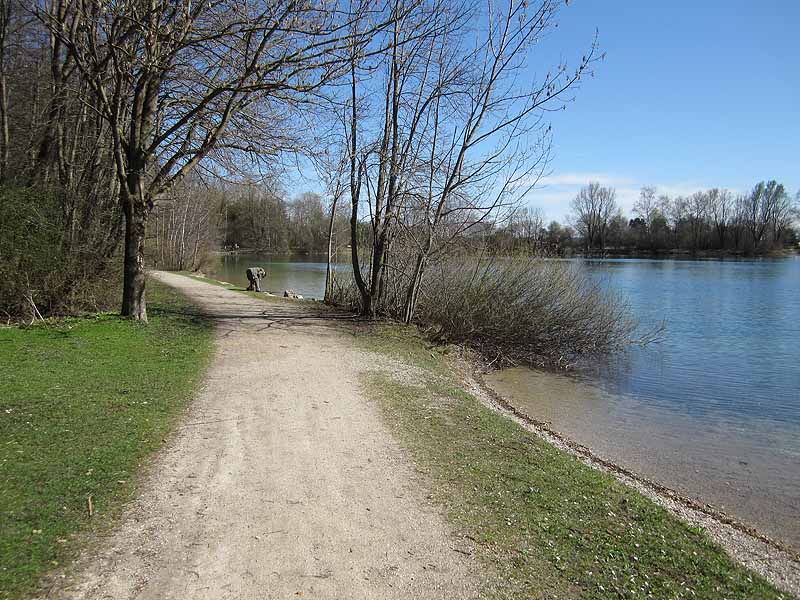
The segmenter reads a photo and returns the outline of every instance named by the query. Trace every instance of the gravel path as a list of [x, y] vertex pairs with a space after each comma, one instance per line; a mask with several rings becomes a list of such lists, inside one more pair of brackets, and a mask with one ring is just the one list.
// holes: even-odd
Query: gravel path
[[359, 376], [365, 368], [363, 355], [352, 346], [344, 319], [321, 318], [313, 307], [295, 302], [267, 302], [178, 275], [156, 272], [154, 277], [188, 294], [218, 324], [217, 353], [202, 390], [175, 435], [151, 467], [141, 495], [127, 510], [121, 525], [47, 595], [51, 598], [175, 599], [362, 598], [478, 598], [477, 564], [456, 543], [438, 509], [426, 501], [425, 486], [381, 421], [379, 410], [360, 390]]

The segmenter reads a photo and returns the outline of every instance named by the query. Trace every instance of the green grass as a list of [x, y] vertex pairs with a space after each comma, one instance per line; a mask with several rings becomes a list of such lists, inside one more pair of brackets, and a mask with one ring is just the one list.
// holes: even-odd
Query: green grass
[[489, 572], [495, 574], [489, 595], [504, 598], [786, 598], [755, 574], [735, 564], [699, 530], [687, 526], [649, 500], [605, 474], [586, 467], [569, 454], [559, 451], [512, 421], [493, 412], [462, 390], [442, 350], [425, 342], [407, 328], [377, 326], [370, 335], [357, 336], [364, 347], [414, 364], [425, 373], [419, 382], [401, 382], [386, 375], [369, 375], [366, 382], [372, 394], [380, 400], [393, 430], [412, 455], [419, 468], [431, 476], [435, 499], [444, 506], [459, 535], [471, 540]]
[[[108, 525], [133, 493], [142, 461], [159, 448], [193, 393], [210, 359], [212, 347], [211, 326], [193, 314], [189, 302], [172, 290], [151, 280], [148, 284], [148, 327], [113, 315], [67, 320], [25, 328], [0, 328], [0, 489], [0, 598], [18, 598], [32, 593], [45, 572], [66, 562], [76, 553], [85, 532], [97, 531]], [[87, 497], [93, 498], [94, 517], [88, 516]]]

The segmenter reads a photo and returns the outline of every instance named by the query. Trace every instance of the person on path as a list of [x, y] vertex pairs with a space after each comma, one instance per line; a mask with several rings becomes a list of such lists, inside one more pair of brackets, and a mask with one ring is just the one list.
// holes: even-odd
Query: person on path
[[266, 273], [264, 269], [259, 267], [251, 267], [247, 269], [246, 273], [249, 283], [246, 291], [252, 291], [261, 292], [260, 284], [260, 280], [266, 276]]

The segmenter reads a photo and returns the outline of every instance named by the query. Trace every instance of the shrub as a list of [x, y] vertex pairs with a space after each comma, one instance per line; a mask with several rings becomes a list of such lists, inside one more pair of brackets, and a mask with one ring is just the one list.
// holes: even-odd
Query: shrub
[[420, 323], [433, 329], [434, 337], [471, 346], [489, 359], [508, 364], [520, 362], [539, 365], [568, 366], [580, 357], [608, 354], [619, 350], [632, 341], [638, 324], [630, 315], [627, 305], [618, 296], [603, 289], [579, 264], [536, 258], [523, 257], [499, 259], [488, 258], [465, 262], [448, 262], [435, 266], [435, 272], [428, 273], [416, 316]]
[[0, 188], [0, 310], [7, 320], [37, 317], [36, 311], [44, 316], [74, 312], [86, 309], [99, 310], [107, 307], [117, 300], [119, 268], [110, 255], [98, 252], [87, 242], [67, 248], [62, 205], [55, 193], [29, 188], [7, 188]]
[[[414, 319], [435, 340], [460, 344], [473, 348], [489, 360], [505, 365], [523, 363], [540, 366], [568, 367], [580, 357], [606, 355], [620, 350], [629, 344], [651, 341], [659, 331], [637, 336], [638, 324], [621, 298], [605, 289], [578, 263], [525, 256], [504, 258], [488, 257], [453, 257], [431, 265], [424, 280]], [[356, 310], [361, 299], [349, 277], [335, 286], [334, 302]], [[397, 319], [401, 313], [402, 307], [389, 306], [386, 313]]]

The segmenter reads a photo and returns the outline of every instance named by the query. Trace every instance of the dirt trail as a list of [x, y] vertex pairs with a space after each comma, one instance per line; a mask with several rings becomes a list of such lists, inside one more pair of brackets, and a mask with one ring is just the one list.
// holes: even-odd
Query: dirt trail
[[190, 295], [218, 325], [217, 353], [202, 390], [179, 429], [150, 470], [142, 494], [127, 511], [122, 523], [98, 549], [80, 559], [75, 573], [50, 591], [49, 598], [177, 599], [358, 598], [477, 598], [477, 566], [451, 535], [439, 510], [426, 501], [424, 486], [381, 421], [378, 409], [360, 392], [359, 377], [365, 363], [335, 318], [322, 318], [313, 309], [296, 302], [268, 302], [174, 274], [154, 273], [156, 278]]

